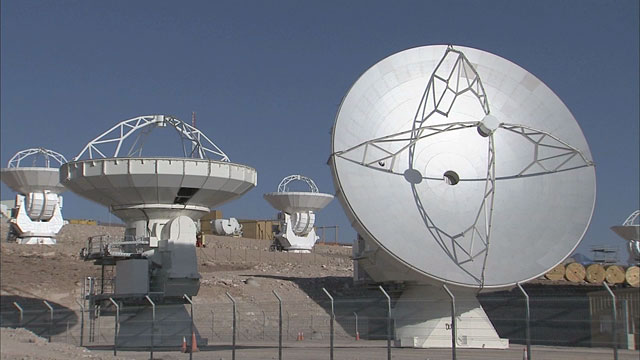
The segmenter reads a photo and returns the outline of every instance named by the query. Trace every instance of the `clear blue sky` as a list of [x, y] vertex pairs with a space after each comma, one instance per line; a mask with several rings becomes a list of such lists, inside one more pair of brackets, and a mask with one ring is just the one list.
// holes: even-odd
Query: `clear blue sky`
[[[199, 128], [223, 149], [233, 161], [256, 167], [259, 175], [258, 186], [243, 197], [223, 207], [224, 215], [242, 218], [270, 218], [276, 215], [261, 195], [275, 190], [282, 177], [296, 172], [314, 178], [321, 191], [333, 193], [330, 170], [326, 163], [330, 153], [330, 132], [340, 100], [359, 75], [382, 58], [406, 48], [431, 44], [457, 44], [486, 50], [517, 63], [545, 82], [565, 103], [581, 125], [597, 166], [598, 193], [594, 218], [583, 242], [585, 250], [597, 243], [622, 244], [608, 228], [623, 221], [639, 204], [639, 1], [343, 1], [50, 1], [2, 0], [1, 11], [1, 160], [3, 168], [15, 151], [41, 145], [73, 158], [89, 140], [119, 121], [140, 115], [166, 113], [189, 121], [192, 110], [197, 112]], [[109, 221], [107, 209], [66, 192], [64, 216]], [[319, 225], [340, 225], [340, 241], [351, 241], [355, 236], [337, 200], [317, 216]], [[2, 200], [14, 195], [2, 184]]]

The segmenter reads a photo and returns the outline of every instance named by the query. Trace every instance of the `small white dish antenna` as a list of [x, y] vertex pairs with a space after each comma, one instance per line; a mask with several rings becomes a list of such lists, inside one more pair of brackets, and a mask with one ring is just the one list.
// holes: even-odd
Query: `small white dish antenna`
[[[284, 250], [294, 252], [310, 252], [318, 238], [315, 232], [315, 213], [325, 207], [330, 203], [334, 196], [330, 194], [320, 193], [315, 183], [312, 179], [301, 175], [291, 175], [284, 178], [278, 186], [278, 191], [264, 194], [263, 196], [271, 206], [280, 211], [278, 216], [280, 221], [280, 232], [276, 234], [276, 238]], [[305, 183], [309, 187], [309, 191], [289, 191], [289, 184], [294, 181], [300, 181]]]
[[627, 241], [628, 248], [630, 255], [630, 261], [634, 263], [640, 262], [640, 210], [634, 210], [621, 225], [612, 226], [610, 229], [623, 239]]
[[43, 148], [32, 148], [17, 152], [9, 161], [6, 168], [0, 171], [2, 180], [8, 187], [17, 192], [14, 213], [10, 220], [11, 224], [10, 236], [15, 238], [16, 242], [24, 244], [46, 244], [51, 245], [56, 243], [55, 237], [65, 223], [61, 213], [63, 198], [59, 195], [66, 190], [59, 180], [59, 166], [66, 162], [65, 157], [57, 152]]

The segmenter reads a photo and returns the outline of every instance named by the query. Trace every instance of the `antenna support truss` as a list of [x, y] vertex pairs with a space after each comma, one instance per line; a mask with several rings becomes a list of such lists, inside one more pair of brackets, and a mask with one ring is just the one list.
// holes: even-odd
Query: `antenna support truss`
[[311, 193], [317, 193], [319, 192], [318, 188], [312, 179], [302, 175], [289, 175], [282, 180], [278, 186], [278, 192], [288, 192], [287, 186], [290, 182], [295, 181], [304, 181], [309, 186]]
[[[89, 159], [115, 157], [141, 157], [145, 138], [154, 128], [171, 126], [176, 130], [183, 143], [183, 152], [185, 157], [193, 157], [208, 160], [210, 155], [217, 157], [219, 161], [229, 162], [229, 158], [223, 151], [198, 129], [181, 120], [169, 115], [148, 115], [134, 118], [120, 122], [88, 143], [73, 160], [78, 160], [85, 156]], [[125, 156], [120, 156], [124, 141], [139, 129], [138, 135]], [[115, 145], [115, 150], [112, 155], [107, 147]], [[192, 144], [189, 150], [184, 146], [185, 142]]]
[[21, 163], [24, 159], [28, 157], [33, 156], [33, 167], [40, 156], [44, 158], [45, 164], [48, 169], [50, 166], [50, 159], [55, 160], [59, 165], [58, 167], [67, 162], [66, 158], [62, 155], [54, 151], [40, 147], [38, 148], [32, 148], [23, 150], [15, 154], [9, 161], [7, 167], [10, 168], [16, 168], [20, 167]]

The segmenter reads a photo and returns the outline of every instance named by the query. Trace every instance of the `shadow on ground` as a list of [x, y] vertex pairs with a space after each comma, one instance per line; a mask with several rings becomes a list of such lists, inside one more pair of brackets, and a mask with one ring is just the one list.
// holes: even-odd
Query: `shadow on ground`
[[[355, 336], [356, 331], [355, 312], [358, 316], [358, 331], [362, 339], [387, 339], [387, 299], [377, 287], [354, 286], [353, 277], [316, 277], [310, 278], [268, 275], [244, 275], [253, 277], [276, 279], [295, 283], [313, 301], [323, 308], [329, 317], [331, 313], [331, 301], [322, 288], [326, 288], [334, 299], [335, 322], [348, 334]], [[287, 298], [283, 299], [286, 307]]]
[[[40, 336], [44, 337], [57, 335], [66, 331], [67, 327], [71, 327], [78, 323], [78, 314], [74, 311], [64, 306], [52, 301], [47, 301], [53, 309], [53, 318], [51, 311], [43, 301], [47, 299], [9, 295], [4, 295], [0, 297], [0, 326], [17, 328], [22, 327], [31, 331]], [[21, 318], [18, 306], [23, 309]]]

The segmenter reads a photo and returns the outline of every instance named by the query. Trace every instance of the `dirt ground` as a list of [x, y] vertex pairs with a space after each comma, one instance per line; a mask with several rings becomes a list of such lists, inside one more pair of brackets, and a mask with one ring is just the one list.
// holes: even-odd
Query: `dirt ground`
[[22, 329], [11, 329], [2, 327], [0, 330], [0, 344], [1, 352], [0, 359], [5, 360], [13, 359], [30, 360], [63, 360], [92, 359], [101, 360], [105, 359], [124, 360], [133, 358], [116, 356], [105, 352], [98, 353], [87, 349], [68, 344], [56, 342], [48, 343], [46, 339], [37, 336], [28, 330]]
[[[112, 350], [107, 348], [94, 348], [90, 349], [57, 342], [48, 343], [46, 339], [39, 337], [25, 329], [16, 329], [0, 328], [1, 360], [13, 359], [30, 360], [77, 360], [82, 359], [113, 360], [146, 359], [150, 358], [150, 352], [134, 351], [119, 351], [117, 356], [113, 356]], [[575, 349], [536, 346], [532, 348], [532, 358], [543, 360], [598, 360], [613, 359], [613, 352], [609, 349]], [[337, 343], [334, 352], [334, 358], [342, 360], [363, 360], [388, 359], [385, 341], [366, 341], [360, 345]], [[283, 350], [283, 359], [294, 360], [302, 359], [309, 360], [324, 360], [330, 357], [329, 349], [327, 343], [288, 343]], [[469, 350], [461, 349], [457, 351], [457, 359], [466, 360], [516, 360], [523, 359], [523, 347], [518, 344], [506, 350]], [[392, 348], [392, 359], [419, 360], [447, 360], [452, 358], [451, 349], [422, 349]], [[236, 358], [248, 360], [263, 360], [278, 359], [278, 348], [273, 344], [257, 344], [252, 346], [241, 346], [236, 349]], [[199, 359], [232, 360], [232, 350], [227, 346], [204, 348], [192, 355], [193, 359]], [[155, 351], [154, 359], [170, 360], [189, 359], [189, 353]], [[620, 350], [618, 356], [619, 360], [638, 360], [638, 353], [630, 350]]]
[[[316, 250], [319, 263], [301, 261], [292, 253], [291, 261], [283, 260], [244, 263], [240, 261], [215, 261], [215, 252], [226, 248], [235, 252], [244, 249], [268, 253], [269, 242], [242, 238], [227, 238], [209, 235], [206, 240], [207, 248], [197, 248], [199, 271], [202, 277], [200, 291], [194, 299], [196, 303], [227, 302], [226, 291], [242, 302], [275, 301], [271, 289], [288, 299], [306, 299], [309, 295], [302, 288], [326, 287], [333, 289], [340, 289], [351, 284], [352, 268], [350, 259], [351, 247], [317, 246]], [[44, 299], [75, 309], [82, 292], [83, 278], [89, 276], [100, 277], [100, 268], [80, 258], [80, 250], [85, 247], [88, 236], [103, 234], [121, 235], [124, 228], [70, 224], [62, 228], [57, 245], [23, 245], [0, 241], [1, 294]], [[5, 239], [6, 223], [2, 223], [1, 239]]]

